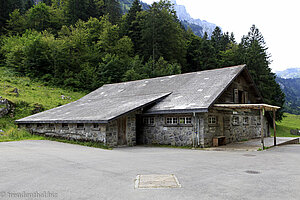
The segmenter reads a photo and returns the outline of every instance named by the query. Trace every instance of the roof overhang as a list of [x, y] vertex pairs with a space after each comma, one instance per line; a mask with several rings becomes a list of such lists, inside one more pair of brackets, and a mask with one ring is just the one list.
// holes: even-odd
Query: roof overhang
[[178, 109], [170, 110], [163, 110], [147, 112], [143, 113], [145, 115], [151, 115], [168, 114], [180, 114], [197, 113], [203, 113], [208, 112], [208, 109], [206, 108], [200, 108], [198, 109], [186, 109], [176, 110]]
[[259, 110], [264, 109], [266, 111], [275, 111], [279, 109], [280, 109], [280, 107], [266, 104], [214, 104], [213, 107], [216, 108], [221, 108], [238, 109], [248, 109]]

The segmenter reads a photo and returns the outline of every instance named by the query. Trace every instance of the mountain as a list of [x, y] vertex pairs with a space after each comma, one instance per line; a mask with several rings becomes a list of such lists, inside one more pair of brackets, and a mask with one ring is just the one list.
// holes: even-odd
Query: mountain
[[286, 112], [293, 114], [297, 114], [300, 115], [300, 78], [283, 78], [277, 77], [276, 80], [279, 84], [280, 85], [282, 90], [285, 94], [286, 95], [286, 99], [285, 108]]
[[296, 78], [300, 78], [300, 68], [290, 68], [283, 71], [280, 71], [276, 72], [276, 75], [281, 78], [287, 79]]
[[212, 23], [205, 21], [206, 20], [196, 19], [192, 18], [188, 12], [187, 11], [184, 5], [178, 5], [176, 2], [176, 0], [171, 0], [171, 3], [174, 4], [174, 9], [176, 12], [179, 19], [183, 24], [186, 28], [189, 27], [193, 30], [195, 34], [201, 37], [203, 36], [206, 31], [209, 37], [213, 34], [212, 33], [216, 27], [216, 25]]
[[[193, 19], [187, 11], [184, 5], [178, 5], [175, 0], [171, 0], [171, 2], [174, 6], [174, 10], [175, 10], [178, 17], [185, 29], [191, 28], [195, 35], [197, 35], [201, 37], [203, 37], [205, 32], [207, 32], [209, 38], [216, 27], [216, 25], [215, 24], [207, 22], [208, 21], [197, 19]], [[122, 11], [124, 13], [128, 12], [134, 0], [119, 0]], [[145, 10], [149, 9], [149, 5], [141, 1], [142, 7]]]

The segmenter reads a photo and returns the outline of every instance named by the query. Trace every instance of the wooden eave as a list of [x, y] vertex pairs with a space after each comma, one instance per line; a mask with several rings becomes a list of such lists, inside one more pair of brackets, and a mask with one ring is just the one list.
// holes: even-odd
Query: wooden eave
[[279, 109], [280, 109], [280, 107], [266, 104], [214, 104], [214, 106], [212, 107], [218, 108], [222, 108], [239, 109], [249, 109], [260, 110], [264, 109], [266, 111], [275, 111]]

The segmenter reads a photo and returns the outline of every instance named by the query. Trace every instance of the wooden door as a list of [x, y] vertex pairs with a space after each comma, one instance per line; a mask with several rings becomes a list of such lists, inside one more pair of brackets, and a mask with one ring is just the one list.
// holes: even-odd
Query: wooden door
[[125, 145], [127, 144], [126, 133], [126, 127], [127, 121], [126, 119], [128, 118], [124, 117], [122, 117], [118, 119], [118, 145]]
[[141, 115], [136, 115], [136, 143], [137, 145], [141, 145], [144, 144], [143, 135], [143, 123], [142, 119], [143, 119]]

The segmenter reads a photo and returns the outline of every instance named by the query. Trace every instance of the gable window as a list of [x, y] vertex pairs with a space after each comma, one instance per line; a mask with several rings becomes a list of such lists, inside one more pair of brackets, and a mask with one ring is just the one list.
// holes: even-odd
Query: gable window
[[234, 116], [232, 120], [233, 125], [239, 125], [239, 118], [240, 117]]
[[167, 117], [166, 120], [166, 124], [170, 125], [174, 125], [178, 124], [178, 118], [176, 117]]
[[245, 103], [247, 104], [249, 101], [249, 97], [248, 92], [236, 89], [234, 89], [234, 96], [233, 94], [234, 99], [234, 103], [238, 103], [236, 104], [240, 103], [244, 104]]
[[144, 125], [151, 125], [149, 126], [154, 125], [154, 117], [144, 117], [143, 120]]
[[180, 117], [179, 120], [179, 124], [192, 124], [192, 118], [190, 117]]
[[78, 123], [77, 126], [78, 129], [83, 129], [84, 128], [84, 124], [82, 123]]
[[217, 121], [216, 116], [209, 116], [208, 119], [208, 124], [213, 125], [211, 124], [216, 124]]

